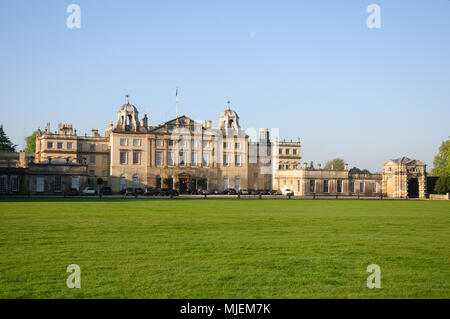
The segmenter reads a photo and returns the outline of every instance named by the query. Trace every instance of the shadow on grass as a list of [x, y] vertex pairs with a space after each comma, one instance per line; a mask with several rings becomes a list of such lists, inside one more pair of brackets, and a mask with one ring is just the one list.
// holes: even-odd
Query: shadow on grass
[[[0, 196], [0, 203], [3, 202], [109, 202], [132, 201], [162, 201], [185, 200], [245, 200], [279, 200], [296, 201], [300, 200], [313, 201], [359, 201], [372, 201], [381, 200], [378, 198], [363, 198], [359, 199], [355, 198], [316, 198], [294, 197], [290, 199], [286, 197], [269, 197], [265, 198], [251, 197], [243, 197], [239, 198], [235, 196], [207, 197], [208, 198], [200, 197], [178, 197], [176, 196], [172, 198], [168, 197], [155, 197], [151, 196], [145, 197], [129, 197], [116, 195], [110, 196], [104, 196], [100, 198], [97, 196], [44, 196], [46, 195], [36, 196], [16, 195], [18, 196]], [[383, 201], [400, 201], [397, 199], [389, 199], [383, 198]]]

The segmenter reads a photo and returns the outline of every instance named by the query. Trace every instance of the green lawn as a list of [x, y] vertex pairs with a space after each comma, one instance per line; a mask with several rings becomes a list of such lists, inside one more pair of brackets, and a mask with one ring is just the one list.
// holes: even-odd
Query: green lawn
[[[0, 298], [450, 298], [450, 201], [330, 200], [238, 200], [234, 199], [160, 200], [122, 200], [43, 199], [38, 201], [0, 201]], [[66, 284], [66, 267], [73, 262], [81, 267], [81, 289], [67, 289]], [[374, 263], [381, 267], [381, 289], [368, 289], [366, 285], [367, 266]]]

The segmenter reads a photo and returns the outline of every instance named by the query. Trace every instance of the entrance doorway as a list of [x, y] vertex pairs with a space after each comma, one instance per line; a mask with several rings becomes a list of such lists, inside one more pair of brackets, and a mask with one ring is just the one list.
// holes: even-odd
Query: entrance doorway
[[179, 189], [180, 193], [185, 193], [187, 189], [188, 182], [188, 178], [183, 177], [182, 179], [180, 176], [179, 181]]
[[408, 197], [411, 198], [419, 198], [419, 188], [418, 179], [416, 178], [410, 178], [408, 182]]

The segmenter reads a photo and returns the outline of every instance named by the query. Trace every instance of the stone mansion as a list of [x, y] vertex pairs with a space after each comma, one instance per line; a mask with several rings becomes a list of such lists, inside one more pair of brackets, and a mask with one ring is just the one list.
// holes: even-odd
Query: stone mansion
[[[137, 108], [128, 101], [118, 109], [116, 121], [109, 124], [103, 137], [95, 128], [90, 136], [80, 136], [71, 124], [59, 124], [57, 131], [52, 132], [48, 122], [44, 130], [38, 130], [36, 137], [36, 153], [23, 155], [14, 165], [19, 170], [15, 173], [10, 164], [13, 159], [8, 159], [9, 170], [2, 169], [0, 157], [0, 193], [11, 192], [13, 183], [17, 192], [40, 193], [66, 192], [71, 188], [80, 189], [88, 185], [96, 187], [96, 181], [101, 177], [104, 186], [109, 186], [116, 193], [128, 187], [141, 187], [174, 188], [182, 192], [195, 189], [222, 190], [229, 188], [248, 189], [281, 190], [287, 188], [293, 190], [295, 195], [309, 195], [313, 194], [383, 196], [401, 198], [426, 196], [426, 166], [422, 162], [404, 157], [384, 163], [382, 174], [350, 174], [347, 166], [342, 170], [327, 170], [313, 164], [302, 163], [300, 140], [294, 141], [271, 140], [268, 128], [260, 129], [257, 140], [252, 140], [241, 127], [238, 115], [229, 106], [220, 114], [218, 126], [213, 128], [210, 120], [199, 123], [184, 115], [157, 126], [149, 125], [147, 114], [140, 118]], [[60, 177], [58, 171], [64, 172]]]

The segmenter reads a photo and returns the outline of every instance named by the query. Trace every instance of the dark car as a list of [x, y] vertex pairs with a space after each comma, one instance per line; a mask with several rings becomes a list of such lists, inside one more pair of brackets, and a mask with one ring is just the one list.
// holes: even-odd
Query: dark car
[[111, 187], [102, 187], [101, 190], [101, 194], [104, 195], [112, 195], [112, 191]]
[[67, 195], [72, 196], [77, 196], [78, 194], [78, 190], [76, 188], [72, 188], [68, 191]]
[[136, 195], [142, 195], [144, 194], [144, 190], [141, 188], [135, 188], [134, 190]]
[[162, 196], [179, 196], [179, 192], [177, 190], [173, 190], [172, 188], [172, 190], [165, 188], [164, 188], [160, 190], [159, 195]]
[[170, 194], [170, 190], [166, 188], [162, 188], [159, 190], [159, 194], [157, 195], [162, 196], [169, 196]]
[[230, 187], [227, 191], [227, 194], [230, 195], [237, 195], [237, 191], [235, 189], [231, 188]]
[[150, 196], [157, 195], [157, 190], [156, 190], [152, 187], [146, 187], [144, 191], [144, 195], [146, 196]]
[[123, 195], [126, 194], [126, 188], [124, 188], [120, 190], [119, 193]]
[[135, 188], [126, 188], [125, 192], [125, 196], [135, 196], [136, 194], [135, 190], [133, 189]]

